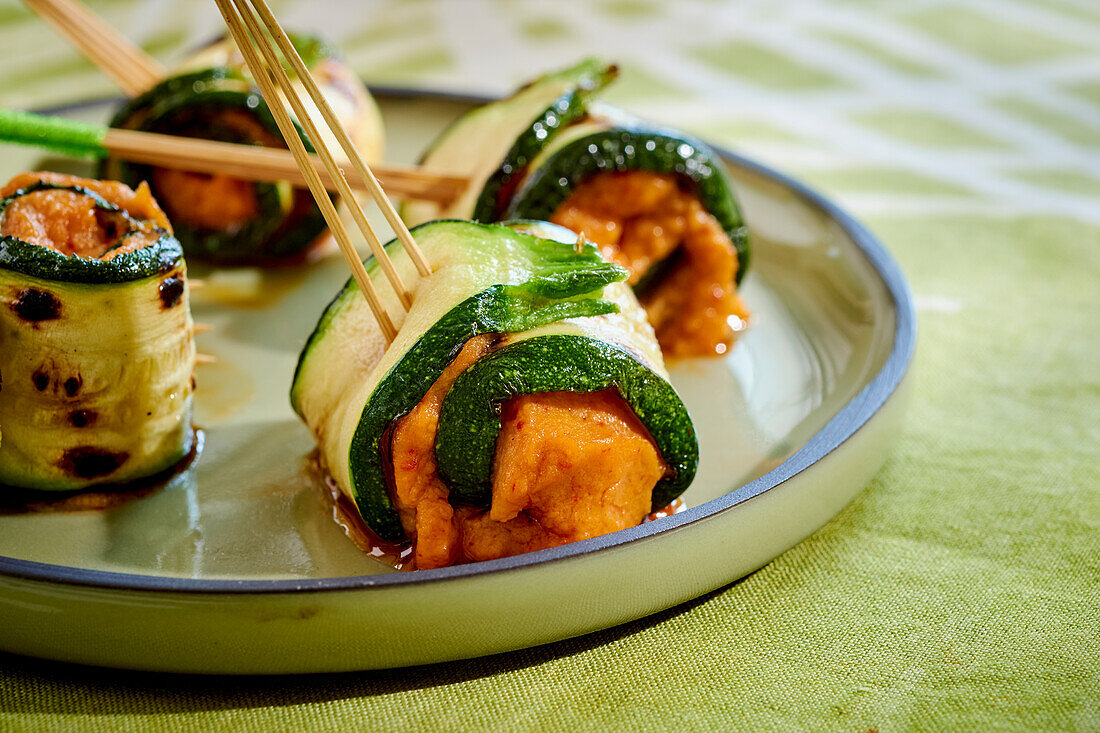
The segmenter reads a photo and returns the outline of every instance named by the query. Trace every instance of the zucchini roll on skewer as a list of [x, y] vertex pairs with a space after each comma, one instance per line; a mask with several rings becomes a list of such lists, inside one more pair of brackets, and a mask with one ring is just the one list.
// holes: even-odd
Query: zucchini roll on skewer
[[194, 437], [191, 424], [192, 376], [195, 358], [184, 258], [167, 219], [145, 185], [133, 190], [123, 184], [50, 173], [27, 173], [15, 178], [0, 190], [0, 349], [0, 484], [40, 490], [77, 490], [100, 484], [115, 484], [153, 475], [170, 468], [190, 453]]
[[[293, 263], [308, 257], [327, 235], [326, 224], [308, 190], [292, 188], [288, 183], [257, 183], [220, 175], [210, 175], [146, 166], [110, 159], [104, 163], [100, 174], [134, 185], [147, 180], [173, 223], [188, 256], [220, 264], [276, 265]], [[205, 48], [183, 66], [180, 72], [124, 105], [110, 123], [114, 127], [272, 147], [287, 147], [267, 106], [256, 89], [233, 42], [224, 39]], [[379, 110], [362, 83], [329, 46], [308, 36], [294, 34], [292, 40], [352, 140], [369, 163], [382, 159], [384, 134]], [[334, 138], [325, 141], [334, 152], [341, 150]]]
[[606, 256], [630, 270], [629, 281], [645, 307], [665, 354], [680, 357], [724, 354], [749, 315], [736, 290], [750, 257], [747, 231], [718, 156], [705, 145], [678, 132], [641, 124], [591, 101], [592, 95], [614, 76], [614, 70], [591, 60], [567, 70], [540, 78], [511, 97], [473, 110], [442, 133], [427, 151], [422, 162], [432, 168], [472, 177], [471, 192], [442, 212], [435, 204], [419, 202], [405, 206], [406, 219], [411, 225], [440, 216], [469, 217], [482, 222], [516, 218], [549, 220], [574, 230], [600, 246]]
[[[292, 387], [292, 405], [317, 437], [324, 463], [344, 495], [352, 500], [365, 523], [382, 541], [414, 541], [416, 567], [425, 568], [500, 557], [562, 544], [634, 525], [675, 499], [694, 478], [698, 449], [690, 418], [667, 378], [653, 334], [624, 280], [626, 271], [601, 259], [593, 245], [578, 246], [535, 236], [504, 226], [441, 220], [417, 227], [412, 233], [433, 266], [433, 275], [420, 279], [402, 249], [389, 245], [388, 252], [415, 295], [408, 315], [393, 304], [400, 331], [388, 349], [357, 287], [350, 282], [328, 307], [302, 353]], [[527, 229], [562, 237], [570, 232], [539, 222]], [[371, 260], [367, 269], [383, 290], [380, 271]]]

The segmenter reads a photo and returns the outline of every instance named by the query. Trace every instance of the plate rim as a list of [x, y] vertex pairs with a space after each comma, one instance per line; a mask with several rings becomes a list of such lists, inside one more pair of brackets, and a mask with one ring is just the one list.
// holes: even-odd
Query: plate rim
[[[198, 595], [232, 595], [304, 593], [395, 588], [497, 574], [569, 560], [675, 531], [731, 510], [778, 487], [835, 451], [867, 424], [897, 390], [909, 370], [915, 349], [917, 330], [915, 305], [909, 286], [896, 260], [868, 228], [816, 189], [788, 175], [724, 147], [708, 144], [728, 163], [753, 172], [797, 195], [804, 204], [819, 211], [841, 228], [882, 283], [894, 307], [896, 318], [891, 351], [881, 368], [828, 422], [782, 463], [756, 479], [715, 498], [677, 514], [637, 526], [553, 548], [500, 559], [407, 573], [292, 579], [197, 579], [89, 569], [0, 556], [0, 578], [120, 591]], [[426, 88], [371, 85], [370, 90], [374, 96], [402, 99], [426, 99], [484, 104], [499, 97]], [[35, 110], [43, 114], [62, 114], [112, 101], [108, 96]]]

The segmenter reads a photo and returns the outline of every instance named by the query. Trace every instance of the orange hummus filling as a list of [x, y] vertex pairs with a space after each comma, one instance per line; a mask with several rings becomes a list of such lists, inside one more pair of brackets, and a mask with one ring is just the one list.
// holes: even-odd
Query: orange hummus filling
[[414, 542], [415, 567], [422, 569], [441, 567], [460, 562], [487, 560], [548, 548], [637, 525], [650, 513], [653, 486], [669, 471], [650, 437], [626, 403], [612, 390], [593, 393], [552, 392], [514, 397], [502, 406], [502, 428], [495, 448], [491, 508], [454, 507], [448, 502], [449, 490], [438, 474], [433, 452], [441, 403], [457, 376], [491, 349], [492, 335], [472, 338], [412, 412], [396, 421], [392, 435], [393, 499], [407, 534]]
[[259, 215], [259, 206], [252, 182], [233, 178], [222, 174], [207, 174], [163, 168], [154, 168], [151, 173], [152, 180], [174, 219], [191, 226], [219, 231], [234, 231]]
[[123, 210], [135, 221], [127, 221], [120, 213], [103, 210], [89, 197], [76, 192], [58, 189], [45, 189], [21, 196], [10, 203], [4, 212], [0, 233], [34, 244], [52, 249], [64, 255], [106, 260], [151, 245], [166, 231], [171, 233], [171, 225], [144, 182], [135, 190], [119, 182], [88, 179], [70, 175], [50, 172], [29, 172], [15, 176], [0, 191], [0, 197], [6, 197], [19, 190], [41, 181], [62, 186], [78, 186], [92, 191]]
[[680, 187], [675, 176], [644, 171], [598, 174], [580, 184], [552, 216], [551, 221], [581, 234], [598, 245], [607, 257], [631, 271], [628, 283], [636, 287], [653, 267], [661, 267], [663, 262], [671, 262], [671, 269], [657, 282], [641, 289], [640, 298], [666, 357], [711, 356], [725, 354], [748, 319], [748, 312], [734, 285], [738, 266], [735, 248], [717, 220], [704, 209], [696, 196]]
[[[153, 186], [170, 217], [181, 225], [218, 231], [234, 231], [258, 216], [260, 212], [254, 183], [221, 174], [207, 174], [163, 168], [153, 168], [150, 174]], [[282, 138], [272, 134], [251, 115], [240, 110], [220, 110], [216, 116], [203, 122], [203, 129], [217, 129], [222, 137], [236, 141], [285, 148]], [[196, 137], [205, 137], [196, 126], [173, 133]]]

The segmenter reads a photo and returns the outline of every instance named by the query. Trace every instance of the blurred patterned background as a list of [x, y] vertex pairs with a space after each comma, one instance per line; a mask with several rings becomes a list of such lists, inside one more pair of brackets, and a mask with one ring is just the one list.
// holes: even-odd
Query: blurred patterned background
[[[272, 3], [287, 26], [316, 29], [341, 46], [354, 68], [372, 84], [443, 88], [452, 91], [499, 95], [540, 72], [593, 53], [620, 62], [625, 72], [608, 97], [636, 112], [730, 146], [829, 189], [862, 213], [929, 213], [967, 212], [1068, 214], [1093, 222], [1100, 220], [1100, 5], [1089, 0], [848, 2], [737, 2], [613, 0], [590, 2], [479, 0], [282, 2]], [[8, 62], [0, 96], [7, 106], [35, 107], [114, 93], [111, 84], [13, 0], [0, 7], [0, 45]], [[167, 65], [221, 29], [213, 2], [93, 0], [90, 6]]]
[[[259, 731], [301, 726], [461, 729], [482, 724], [524, 730], [598, 725], [607, 729], [927, 730], [1096, 730], [1100, 722], [1100, 607], [1100, 257], [1100, 5], [1094, 0], [850, 0], [796, 1], [612, 0], [284, 1], [273, 4], [287, 26], [320, 31], [338, 44], [369, 83], [499, 95], [542, 71], [594, 54], [620, 62], [625, 72], [607, 97], [639, 114], [698, 134], [814, 184], [868, 224], [899, 260], [916, 294], [921, 330], [910, 419], [885, 468], [853, 504], [819, 532], [750, 577], [677, 611], [572, 642], [476, 662], [305, 681], [208, 683], [193, 689], [0, 657], [0, 726], [65, 728], [69, 723], [178, 731], [236, 725]], [[0, 4], [0, 104], [36, 108], [115, 93], [109, 82], [15, 1]], [[167, 64], [222, 27], [212, 2], [93, 0], [95, 10]]]

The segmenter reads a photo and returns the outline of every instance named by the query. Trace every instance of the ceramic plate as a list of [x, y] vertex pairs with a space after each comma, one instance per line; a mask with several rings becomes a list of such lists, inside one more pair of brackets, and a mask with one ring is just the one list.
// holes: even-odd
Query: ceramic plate
[[[674, 516], [583, 542], [502, 560], [413, 573], [395, 571], [359, 551], [342, 533], [308, 463], [314, 441], [287, 404], [290, 379], [300, 348], [324, 306], [348, 276], [338, 256], [289, 272], [192, 270], [208, 284], [193, 295], [194, 319], [216, 327], [198, 338], [199, 349], [218, 358], [197, 371], [196, 422], [205, 432], [205, 449], [196, 463], [161, 489], [108, 510], [0, 515], [0, 648], [12, 652], [97, 665], [183, 672], [248, 673], [320, 672], [392, 667], [478, 656], [550, 642], [626, 622], [683, 602], [750, 573], [812, 533], [848, 503], [882, 464], [903, 412], [907, 370], [916, 337], [911, 296], [894, 261], [862, 226], [805, 186], [737, 155], [724, 154], [754, 240], [754, 262], [742, 290], [754, 314], [751, 327], [726, 358], [676, 363], [671, 374], [695, 420], [702, 450], [698, 476], [683, 498], [689, 509]], [[429, 139], [473, 102], [435, 94], [380, 92], [391, 161], [412, 161]], [[89, 174], [88, 166], [7, 147], [0, 179], [38, 166]], [[64, 109], [63, 114], [94, 121], [107, 120], [113, 104], [101, 102]]]

